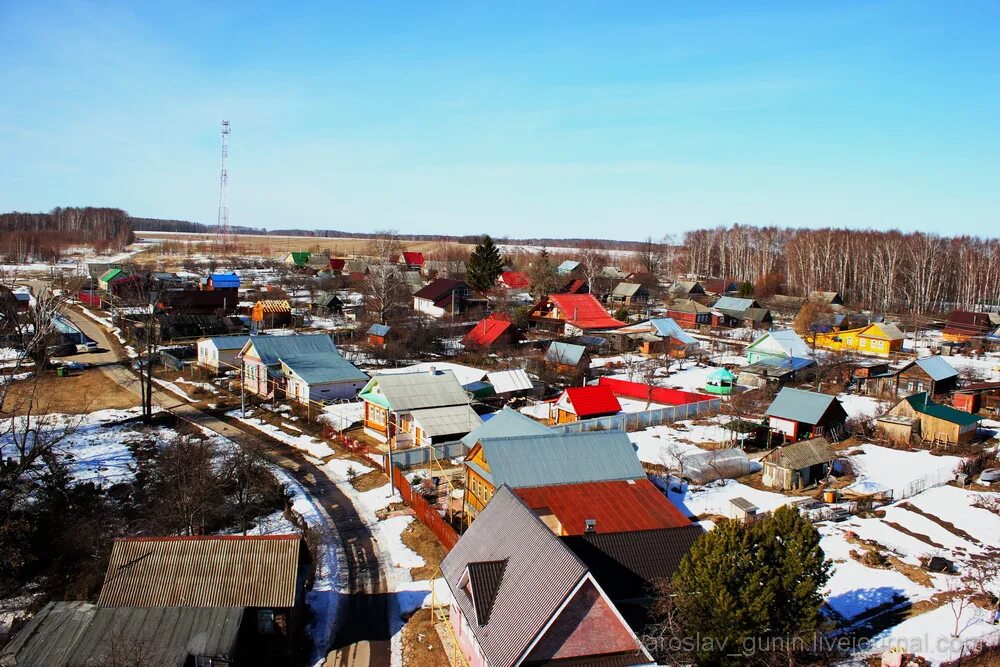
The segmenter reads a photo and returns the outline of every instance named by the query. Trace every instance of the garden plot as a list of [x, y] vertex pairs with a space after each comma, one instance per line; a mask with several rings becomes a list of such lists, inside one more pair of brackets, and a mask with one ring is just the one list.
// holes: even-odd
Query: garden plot
[[668, 494], [671, 501], [689, 516], [715, 515], [730, 516], [730, 501], [735, 498], [743, 498], [754, 504], [762, 511], [771, 511], [793, 502], [796, 498], [754, 488], [733, 480], [722, 480], [703, 486], [689, 486], [681, 493], [671, 490]]
[[858, 481], [851, 487], [861, 491], [865, 489], [892, 490], [894, 498], [898, 499], [914, 495], [926, 489], [946, 483], [955, 478], [955, 471], [962, 459], [954, 456], [937, 456], [925, 451], [907, 451], [888, 448], [872, 444], [865, 444], [850, 451], [859, 451], [863, 454], [853, 454], [848, 457]]
[[714, 418], [707, 424], [696, 424], [691, 420], [684, 420], [668, 425], [655, 426], [638, 431], [628, 433], [629, 438], [637, 448], [637, 453], [641, 461], [654, 464], [675, 465], [677, 456], [712, 449], [699, 446], [709, 443], [721, 443], [723, 447], [738, 446], [738, 440], [734, 440], [733, 436], [738, 434], [724, 427], [729, 417], [719, 416]]
[[[875, 655], [896, 647], [921, 656], [934, 665], [952, 661], [968, 656], [977, 644], [990, 645], [1000, 644], [1000, 626], [992, 625], [989, 611], [971, 605], [962, 610], [954, 609], [947, 603], [934, 609], [910, 618], [872, 638], [870, 654]], [[953, 636], [957, 629], [958, 636]]]

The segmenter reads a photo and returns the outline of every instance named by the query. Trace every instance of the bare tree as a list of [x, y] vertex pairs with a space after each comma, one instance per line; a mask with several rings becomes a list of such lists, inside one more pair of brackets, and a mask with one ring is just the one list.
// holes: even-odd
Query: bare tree
[[365, 291], [368, 298], [369, 309], [378, 323], [385, 324], [392, 313], [405, 303], [406, 289], [397, 263], [402, 249], [398, 236], [394, 231], [379, 232], [369, 241], [368, 252], [371, 258], [365, 283]]
[[162, 527], [168, 531], [191, 535], [202, 533], [206, 525], [211, 522], [219, 511], [222, 501], [221, 482], [214, 470], [214, 447], [205, 439], [184, 435], [165, 445], [158, 455], [154, 470], [156, 497]]
[[598, 241], [586, 241], [581, 245], [579, 254], [580, 260], [580, 269], [587, 282], [588, 292], [592, 293], [594, 290], [595, 281], [599, 278], [602, 272], [609, 262], [609, 255], [603, 244]]

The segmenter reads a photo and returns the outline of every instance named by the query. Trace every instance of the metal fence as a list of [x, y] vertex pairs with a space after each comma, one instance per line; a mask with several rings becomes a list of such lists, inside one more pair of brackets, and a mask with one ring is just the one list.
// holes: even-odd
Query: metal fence
[[555, 425], [551, 427], [553, 431], [566, 433], [599, 430], [614, 430], [633, 431], [645, 428], [718, 412], [721, 406], [721, 400], [717, 398], [698, 402], [658, 408], [631, 413], [625, 413]]
[[434, 460], [460, 458], [464, 457], [468, 450], [462, 441], [456, 441], [425, 447], [418, 447], [410, 449], [394, 450], [391, 457], [393, 466], [404, 469], [429, 463]]

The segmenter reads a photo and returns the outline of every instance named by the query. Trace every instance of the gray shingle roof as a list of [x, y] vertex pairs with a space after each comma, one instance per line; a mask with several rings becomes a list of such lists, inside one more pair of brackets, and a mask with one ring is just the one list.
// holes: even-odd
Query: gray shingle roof
[[507, 488], [501, 487], [442, 563], [441, 568], [455, 601], [468, 619], [477, 619], [475, 604], [460, 583], [468, 570], [482, 568], [474, 563], [506, 561], [489, 615], [482, 626], [469, 623], [490, 667], [509, 667], [517, 661], [585, 575], [587, 567]]
[[465, 436], [461, 440], [469, 449], [479, 440], [485, 438], [519, 436], [525, 436], [551, 433], [550, 429], [539, 422], [508, 407], [504, 407]]
[[379, 374], [372, 378], [369, 387], [375, 382], [393, 410], [408, 410], [466, 404], [471, 402], [468, 393], [458, 381], [453, 370], [435, 370], [437, 371], [391, 374]]
[[626, 433], [619, 431], [598, 431], [578, 433], [554, 433], [481, 439], [494, 488], [505, 484], [516, 488], [600, 481], [645, 479], [645, 472]]
[[814, 425], [818, 423], [827, 410], [834, 402], [838, 402], [835, 396], [786, 387], [783, 387], [766, 412], [767, 415]]

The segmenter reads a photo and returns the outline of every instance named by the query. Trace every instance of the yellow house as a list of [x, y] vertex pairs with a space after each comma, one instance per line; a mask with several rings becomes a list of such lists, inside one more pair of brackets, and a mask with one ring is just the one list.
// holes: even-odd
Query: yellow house
[[905, 336], [895, 325], [886, 323], [873, 323], [864, 327], [828, 333], [816, 333], [815, 338], [815, 347], [839, 351], [846, 351], [882, 357], [888, 357], [894, 352], [901, 350]]

